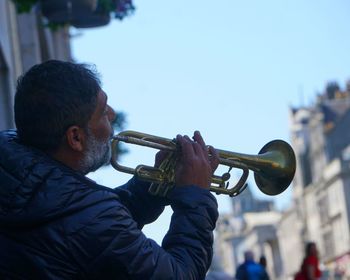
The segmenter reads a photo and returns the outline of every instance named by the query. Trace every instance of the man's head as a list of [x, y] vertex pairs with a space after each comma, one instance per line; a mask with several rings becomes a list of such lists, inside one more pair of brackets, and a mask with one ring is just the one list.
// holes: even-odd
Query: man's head
[[112, 131], [110, 123], [115, 116], [114, 112], [107, 104], [107, 95], [101, 90], [100, 81], [96, 72], [86, 65], [52, 60], [34, 66], [18, 80], [15, 102], [15, 121], [19, 138], [24, 144], [34, 147], [50, 154], [59, 160], [79, 171], [85, 173], [95, 170], [108, 160], [109, 148], [109, 141]]
[[267, 260], [265, 256], [263, 255], [261, 256], [260, 257], [259, 262], [262, 266], [266, 268], [267, 266]]
[[249, 250], [244, 252], [244, 257], [245, 261], [254, 261], [254, 255], [252, 251]]
[[309, 241], [311, 242], [307, 242], [305, 246], [305, 255], [308, 256], [312, 256], [310, 255], [317, 256], [318, 252], [317, 247], [315, 242]]

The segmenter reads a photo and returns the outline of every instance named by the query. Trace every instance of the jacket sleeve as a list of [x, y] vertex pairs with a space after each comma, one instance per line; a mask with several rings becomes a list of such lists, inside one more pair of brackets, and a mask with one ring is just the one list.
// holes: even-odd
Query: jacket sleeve
[[[74, 240], [73, 247], [85, 248], [76, 259], [83, 263], [90, 264], [84, 267], [85, 277], [93, 279], [120, 279], [123, 271], [131, 279], [204, 279], [212, 259], [213, 232], [218, 214], [217, 209], [217, 203], [210, 191], [191, 186], [174, 189], [170, 195], [171, 205], [174, 211], [171, 221], [169, 230], [165, 237], [161, 247], [152, 240], [147, 238], [139, 229], [125, 206], [121, 205], [117, 206], [111, 205], [100, 214], [97, 219], [87, 227]], [[91, 243], [90, 238], [97, 238], [94, 242], [97, 246], [84, 247]], [[93, 256], [94, 260], [88, 260]]]
[[137, 223], [139, 229], [142, 229], [144, 225], [148, 224], [156, 220], [164, 210], [164, 207], [170, 203], [164, 198], [159, 197], [151, 195], [148, 191], [150, 183], [139, 180], [135, 177], [133, 178], [123, 185], [114, 189], [114, 192], [119, 196], [120, 200], [123, 204], [129, 211], [132, 217]]
[[119, 187], [114, 189], [114, 193], [116, 193], [119, 197], [121, 202], [129, 211], [132, 217], [137, 224], [139, 229], [142, 229], [144, 225], [154, 222], [163, 212], [165, 206], [169, 204], [167, 199], [151, 195], [148, 191], [150, 183], [139, 180], [135, 177], [134, 177], [125, 184]]

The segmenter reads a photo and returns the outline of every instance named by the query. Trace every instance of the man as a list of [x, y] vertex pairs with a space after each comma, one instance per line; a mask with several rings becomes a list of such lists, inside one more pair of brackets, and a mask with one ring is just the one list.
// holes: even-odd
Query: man
[[269, 275], [267, 271], [267, 260], [265, 255], [261, 255], [259, 259], [259, 263], [263, 268], [266, 274], [266, 280], [267, 280], [271, 279], [269, 277]]
[[244, 254], [244, 263], [241, 264], [237, 269], [236, 274], [236, 278], [234, 279], [241, 280], [268, 280], [269, 278], [265, 270], [262, 265], [259, 264], [254, 261], [254, 255], [252, 251], [246, 251]]
[[[134, 178], [124, 185], [113, 190], [102, 186], [85, 177], [86, 173], [96, 170], [110, 160], [110, 140], [113, 133], [111, 123], [116, 115], [107, 102], [107, 95], [101, 88], [96, 73], [83, 65], [58, 61], [48, 61], [33, 67], [19, 79], [15, 99], [15, 115], [16, 131], [0, 132], [0, 279], [203, 279], [212, 259], [213, 232], [217, 216], [217, 202], [209, 190], [210, 179], [218, 164], [218, 157], [214, 149], [210, 148], [211, 157], [199, 132], [195, 132], [192, 140], [187, 136], [177, 135], [176, 140], [182, 150], [175, 171], [175, 187], [165, 199], [148, 194], [149, 184]], [[169, 230], [160, 246], [141, 232], [142, 226], [156, 220], [168, 203], [174, 211]], [[158, 153], [156, 161], [158, 166], [164, 154]]]

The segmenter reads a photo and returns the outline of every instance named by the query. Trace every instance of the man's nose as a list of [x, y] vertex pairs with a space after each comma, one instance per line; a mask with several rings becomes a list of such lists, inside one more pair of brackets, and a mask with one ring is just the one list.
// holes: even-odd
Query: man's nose
[[116, 116], [116, 111], [115, 113], [114, 109], [112, 109], [108, 104], [109, 111], [109, 115], [108, 115], [110, 123], [111, 122], [113, 122], [115, 120]]

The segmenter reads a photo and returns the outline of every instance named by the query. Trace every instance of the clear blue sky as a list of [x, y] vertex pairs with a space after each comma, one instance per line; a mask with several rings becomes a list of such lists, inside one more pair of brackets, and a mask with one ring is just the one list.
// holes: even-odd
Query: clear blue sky
[[[101, 28], [73, 30], [72, 48], [75, 61], [95, 64], [102, 76], [103, 86], [109, 97], [109, 103], [115, 109], [127, 114], [127, 128], [170, 138], [179, 133], [192, 135], [194, 130], [199, 129], [208, 143], [218, 148], [243, 153], [256, 154], [265, 143], [277, 138], [289, 141], [289, 108], [293, 106], [310, 105], [315, 99], [316, 93], [322, 91], [328, 81], [337, 81], [342, 88], [350, 76], [350, 38], [349, 34], [350, 18], [350, 2], [345, 0], [292, 0], [286, 1], [234, 0], [211, 1], [207, 0], [151, 0], [147, 1], [134, 1], [137, 10], [134, 15], [122, 21], [113, 20], [110, 25]], [[131, 176], [118, 173], [109, 167], [90, 175], [101, 184], [113, 187], [121, 184]], [[155, 224], [146, 227], [145, 234], [160, 242], [168, 226], [171, 210], [167, 210]], [[123, 158], [123, 163], [133, 166], [141, 163], [152, 164], [153, 160], [149, 151], [131, 148], [129, 154]], [[289, 205], [291, 197], [291, 188], [283, 194], [275, 197], [278, 208], [284, 208]], [[218, 199], [221, 213], [230, 211], [229, 198], [220, 195]], [[267, 198], [255, 188], [252, 173], [249, 180], [257, 197]]]

